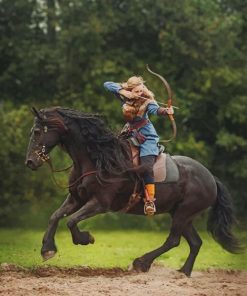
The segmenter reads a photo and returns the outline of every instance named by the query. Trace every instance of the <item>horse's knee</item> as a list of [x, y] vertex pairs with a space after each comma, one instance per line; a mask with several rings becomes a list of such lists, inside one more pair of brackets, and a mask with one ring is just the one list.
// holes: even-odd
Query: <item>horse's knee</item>
[[58, 221], [59, 219], [58, 215], [55, 213], [53, 213], [49, 219], [49, 222], [47, 223], [52, 224]]
[[74, 219], [70, 219], [67, 223], [67, 227], [70, 229], [71, 229], [76, 225], [76, 221]]

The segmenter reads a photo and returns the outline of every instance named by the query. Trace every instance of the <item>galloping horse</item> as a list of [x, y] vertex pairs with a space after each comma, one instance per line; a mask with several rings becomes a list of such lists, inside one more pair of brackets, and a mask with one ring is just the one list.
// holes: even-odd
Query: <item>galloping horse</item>
[[[68, 153], [74, 163], [69, 179], [69, 194], [61, 207], [54, 212], [50, 218], [48, 227], [43, 239], [41, 254], [45, 260], [54, 256], [57, 250], [54, 239], [59, 220], [66, 216], [70, 216], [67, 225], [71, 232], [73, 243], [84, 245], [95, 242], [93, 236], [88, 232], [79, 230], [77, 226], [78, 222], [101, 213], [112, 212], [118, 212], [127, 205], [136, 183], [136, 172], [133, 168], [131, 155], [127, 141], [119, 138], [107, 128], [103, 120], [97, 115], [88, 114], [66, 108], [55, 107], [39, 110], [33, 109], [35, 118], [26, 158], [26, 165], [33, 170], [38, 169], [44, 162], [49, 161], [49, 153], [57, 144]], [[183, 156], [172, 156], [178, 167], [180, 178], [176, 183], [156, 183], [156, 200], [157, 214], [168, 212], [172, 218], [172, 223], [169, 236], [162, 246], [135, 259], [133, 263], [133, 268], [138, 271], [148, 271], [153, 261], [162, 254], [179, 245], [182, 235], [187, 241], [190, 248], [189, 255], [180, 271], [190, 276], [196, 258], [202, 244], [202, 240], [192, 224], [194, 217], [209, 207], [212, 207], [208, 220], [208, 229], [212, 234], [215, 240], [225, 249], [230, 252], [235, 253], [241, 249], [238, 241], [231, 231], [231, 227], [234, 221], [234, 217], [229, 193], [220, 181], [215, 177], [200, 163], [190, 158]], [[143, 215], [143, 201], [141, 200], [128, 211], [129, 214]]]

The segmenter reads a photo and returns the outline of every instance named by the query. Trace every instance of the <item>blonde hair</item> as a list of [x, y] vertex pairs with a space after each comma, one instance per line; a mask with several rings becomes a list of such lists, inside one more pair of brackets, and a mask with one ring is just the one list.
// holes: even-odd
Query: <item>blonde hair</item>
[[144, 96], [145, 96], [149, 99], [155, 100], [154, 99], [154, 94], [145, 86], [145, 82], [141, 76], [132, 76], [125, 82], [121, 83], [122, 88], [126, 90], [130, 91], [134, 88], [140, 85], [143, 85], [143, 92]]

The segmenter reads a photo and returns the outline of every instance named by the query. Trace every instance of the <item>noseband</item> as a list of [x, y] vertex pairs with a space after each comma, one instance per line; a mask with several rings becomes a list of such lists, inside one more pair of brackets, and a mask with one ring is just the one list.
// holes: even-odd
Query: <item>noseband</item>
[[38, 157], [40, 159], [44, 162], [43, 163], [49, 160], [50, 159], [49, 155], [45, 153], [46, 149], [45, 145], [43, 145], [41, 151], [37, 151], [36, 149], [35, 153]]

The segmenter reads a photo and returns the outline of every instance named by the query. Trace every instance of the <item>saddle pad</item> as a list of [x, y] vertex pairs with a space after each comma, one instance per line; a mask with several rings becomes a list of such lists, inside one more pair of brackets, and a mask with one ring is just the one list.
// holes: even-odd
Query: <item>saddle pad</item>
[[[159, 182], [166, 183], [177, 182], [179, 179], [179, 172], [176, 164], [172, 158], [169, 154], [162, 153], [160, 154], [159, 154], [156, 161], [154, 165], [154, 179], [155, 183], [161, 183]], [[131, 146], [132, 157], [133, 159], [133, 165], [138, 167], [139, 163], [139, 150], [136, 146]]]
[[159, 182], [166, 183], [177, 182], [179, 178], [179, 172], [176, 164], [172, 158], [169, 154], [161, 153], [157, 158], [157, 159], [154, 165], [154, 179], [155, 183], [161, 183]]

